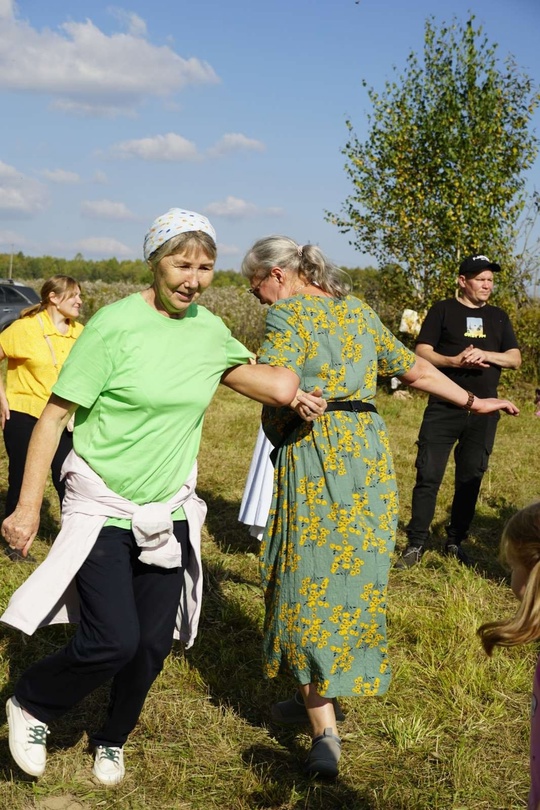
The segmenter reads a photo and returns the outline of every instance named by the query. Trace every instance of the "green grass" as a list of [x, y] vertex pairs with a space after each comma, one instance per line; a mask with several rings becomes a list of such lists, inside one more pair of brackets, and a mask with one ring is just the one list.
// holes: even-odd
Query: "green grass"
[[[496, 555], [502, 525], [513, 511], [539, 496], [536, 452], [540, 444], [540, 419], [535, 419], [530, 391], [517, 398], [524, 411], [518, 419], [502, 417], [489, 472], [485, 477], [469, 548], [477, 567], [473, 571], [439, 555], [452, 491], [452, 469], [448, 469], [435, 515], [433, 547], [414, 570], [391, 572], [388, 622], [393, 681], [384, 698], [343, 698], [346, 719], [341, 728], [344, 743], [340, 779], [334, 784], [314, 784], [302, 778], [301, 763], [310, 744], [306, 729], [290, 730], [271, 725], [269, 704], [288, 695], [293, 684], [286, 676], [267, 683], [261, 677], [260, 644], [263, 603], [258, 585], [257, 546], [236, 518], [257, 429], [259, 407], [225, 389], [218, 394], [207, 415], [200, 459], [199, 493], [208, 501], [209, 513], [204, 533], [205, 597], [199, 638], [188, 653], [176, 646], [148, 698], [139, 724], [126, 746], [127, 777], [117, 789], [105, 789], [92, 780], [86, 733], [95, 726], [106, 702], [106, 690], [96, 693], [51, 728], [47, 772], [37, 783], [23, 775], [11, 764], [5, 723], [0, 730], [0, 809], [85, 810], [90, 808], [148, 810], [420, 810], [507, 810], [525, 807], [528, 788], [528, 704], [535, 654], [532, 648], [497, 651], [490, 661], [482, 652], [474, 631], [482, 621], [510, 614], [516, 607]], [[424, 403], [422, 396], [401, 402], [381, 392], [378, 404], [389, 426], [402, 498], [397, 546], [404, 546], [414, 474], [415, 443]], [[41, 631], [29, 639], [7, 628], [0, 630], [1, 699], [7, 699], [20, 672], [32, 661], [64, 643], [72, 630], [58, 627]], [[35, 556], [43, 560], [54, 534], [57, 518], [55, 492], [49, 488], [40, 536], [34, 545]], [[31, 569], [0, 558], [0, 609]]]

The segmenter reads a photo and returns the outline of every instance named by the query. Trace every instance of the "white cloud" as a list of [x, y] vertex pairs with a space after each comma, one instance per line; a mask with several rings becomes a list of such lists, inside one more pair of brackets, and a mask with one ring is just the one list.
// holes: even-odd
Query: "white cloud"
[[242, 151], [250, 151], [263, 152], [267, 148], [263, 142], [250, 138], [240, 133], [227, 133], [212, 147], [208, 150], [208, 154], [213, 157], [220, 157], [231, 152]]
[[240, 252], [240, 248], [234, 245], [229, 245], [221, 243], [218, 243], [218, 254], [220, 258], [224, 256], [237, 256]]
[[206, 62], [195, 57], [183, 58], [168, 45], [156, 46], [147, 40], [145, 22], [135, 14], [121, 13], [122, 24], [127, 24], [128, 32], [106, 34], [88, 19], [81, 23], [73, 21], [66, 22], [56, 30], [47, 29], [37, 30], [28, 23], [15, 17], [13, 2], [0, 0], [0, 89], [52, 95], [56, 100], [56, 105], [67, 111], [93, 113], [131, 113], [148, 97], [169, 98], [187, 85], [217, 83], [219, 79], [211, 66]]
[[117, 7], [110, 7], [109, 10], [112, 15], [119, 21], [132, 36], [144, 37], [147, 33], [147, 27], [145, 21], [136, 14]]
[[171, 162], [200, 160], [200, 156], [194, 143], [174, 133], [134, 140], [123, 141], [111, 147], [110, 152], [111, 156], [121, 158], [138, 158], [144, 160]]
[[4, 217], [28, 217], [40, 212], [48, 205], [48, 199], [46, 187], [40, 182], [29, 177], [18, 171], [13, 167], [0, 161], [0, 210]]
[[232, 219], [244, 219], [263, 214], [267, 216], [281, 216], [283, 213], [283, 209], [275, 207], [262, 208], [254, 204], [233, 196], [227, 196], [225, 200], [212, 202], [204, 208], [204, 213], [210, 216], [222, 217]]
[[0, 161], [0, 181], [6, 181], [15, 180], [20, 178], [24, 176], [13, 167]]
[[101, 185], [106, 185], [108, 182], [108, 178], [105, 172], [101, 170], [96, 170], [92, 179], [94, 183]]
[[28, 241], [26, 237], [17, 232], [8, 230], [0, 230], [0, 247], [4, 248], [2, 252], [11, 252], [12, 247], [16, 253], [21, 249], [22, 246], [28, 244]]
[[14, 4], [13, 0], [0, 0], [0, 19], [12, 19], [14, 15]]
[[80, 182], [80, 177], [77, 173], [60, 169], [56, 169], [54, 170], [43, 170], [41, 173], [44, 178], [54, 183], [63, 184], [75, 184]]
[[109, 258], [113, 257], [122, 258], [134, 257], [135, 251], [116, 239], [108, 237], [90, 237], [85, 239], [80, 240], [73, 245], [74, 249], [82, 254], [100, 258]]
[[124, 203], [111, 201], [112, 200], [106, 200], [86, 201], [81, 202], [81, 214], [91, 219], [111, 219], [119, 221], [127, 221], [137, 219], [136, 215], [131, 212]]

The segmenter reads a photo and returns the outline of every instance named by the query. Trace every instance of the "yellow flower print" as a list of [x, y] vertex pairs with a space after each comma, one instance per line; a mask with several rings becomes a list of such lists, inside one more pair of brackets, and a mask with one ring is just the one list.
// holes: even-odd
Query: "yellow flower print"
[[329, 582], [328, 578], [323, 579], [319, 584], [306, 577], [302, 581], [299, 591], [300, 595], [307, 597], [306, 604], [309, 608], [313, 608], [317, 606], [322, 607], [329, 607], [328, 603], [325, 597]]
[[345, 672], [350, 671], [355, 658], [352, 654], [352, 649], [350, 645], [345, 642], [341, 648], [332, 644], [330, 648], [334, 655], [334, 660], [330, 670], [330, 675], [335, 675], [338, 671]]
[[374, 678], [372, 683], [366, 681], [360, 676], [354, 680], [354, 685], [352, 690], [354, 694], [365, 696], [376, 696], [380, 687], [380, 678]]

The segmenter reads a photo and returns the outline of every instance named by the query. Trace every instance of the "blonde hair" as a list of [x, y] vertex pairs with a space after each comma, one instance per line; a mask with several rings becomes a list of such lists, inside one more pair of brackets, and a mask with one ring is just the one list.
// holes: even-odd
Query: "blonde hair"
[[319, 287], [324, 291], [337, 298], [343, 298], [352, 290], [351, 280], [347, 273], [336, 265], [324, 255], [318, 246], [310, 244], [300, 245], [290, 238], [285, 236], [274, 235], [257, 240], [242, 260], [241, 273], [251, 281], [263, 270], [268, 276], [273, 267], [279, 267], [283, 270], [291, 272], [310, 283]]
[[53, 294], [59, 297], [65, 297], [67, 294], [72, 293], [77, 289], [81, 289], [80, 283], [75, 279], [66, 275], [58, 274], [48, 279], [41, 288], [40, 293], [41, 302], [21, 310], [19, 317], [23, 318], [35, 315], [44, 310], [50, 305], [50, 296]]
[[507, 523], [503, 531], [500, 553], [501, 560], [511, 566], [518, 565], [529, 571], [529, 576], [521, 603], [514, 617], [506, 620], [487, 623], [481, 626], [477, 632], [488, 655], [492, 654], [493, 648], [497, 645], [508, 647], [531, 642], [540, 639], [540, 501], [536, 501], [516, 513]]

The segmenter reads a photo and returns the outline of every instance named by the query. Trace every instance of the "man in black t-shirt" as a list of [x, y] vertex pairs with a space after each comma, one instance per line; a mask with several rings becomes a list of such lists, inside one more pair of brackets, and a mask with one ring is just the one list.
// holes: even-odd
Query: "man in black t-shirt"
[[[500, 266], [483, 255], [473, 255], [461, 262], [458, 279], [458, 297], [438, 302], [430, 308], [417, 338], [416, 354], [430, 361], [451, 379], [477, 397], [496, 397], [501, 368], [517, 369], [521, 364], [521, 356], [510, 320], [503, 310], [487, 303], [493, 289], [494, 272], [500, 271]], [[455, 487], [445, 551], [467, 565], [468, 559], [460, 544], [466, 539], [475, 510], [481, 482], [493, 447], [499, 414], [480, 415], [430, 396], [419, 433], [416, 464], [417, 476], [412, 498], [412, 517], [407, 527], [408, 545], [395, 567], [408, 568], [420, 561], [429, 535], [429, 528], [434, 515], [437, 496], [451, 450], [455, 446]]]

